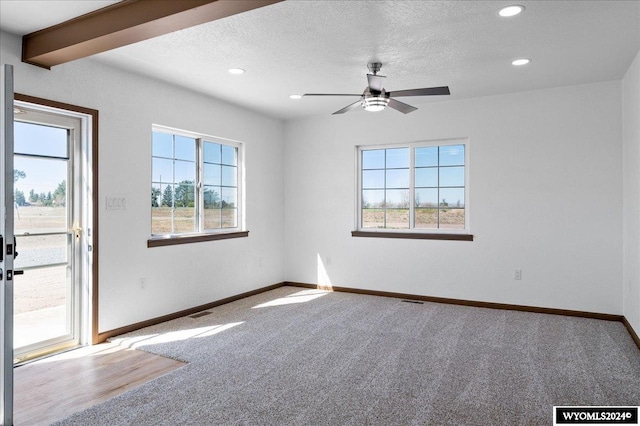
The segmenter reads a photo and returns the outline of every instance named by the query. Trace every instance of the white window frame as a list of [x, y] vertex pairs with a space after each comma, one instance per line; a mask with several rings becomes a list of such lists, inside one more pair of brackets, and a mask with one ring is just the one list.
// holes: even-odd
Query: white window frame
[[[199, 230], [192, 232], [179, 232], [160, 234], [154, 234], [151, 226], [151, 240], [179, 239], [187, 237], [207, 236], [223, 234], [232, 234], [245, 231], [245, 207], [244, 192], [245, 184], [244, 161], [244, 146], [242, 142], [216, 136], [154, 124], [151, 131], [168, 134], [196, 139], [196, 156], [195, 185], [197, 192], [194, 199], [195, 219], [195, 227]], [[203, 179], [204, 159], [204, 142], [210, 142], [237, 148], [237, 203], [236, 207], [237, 215], [236, 227], [232, 227], [212, 229], [204, 229], [204, 189]], [[150, 157], [152, 174], [151, 179], [151, 184], [153, 188], [153, 150]], [[150, 220], [153, 212], [150, 210]], [[187, 242], [196, 242], [191, 240]]]
[[[385, 234], [412, 234], [439, 235], [456, 234], [471, 235], [470, 220], [469, 185], [470, 180], [469, 163], [470, 144], [468, 138], [454, 138], [450, 139], [427, 140], [415, 142], [372, 145], [356, 145], [356, 186], [355, 191], [356, 209], [355, 227], [356, 231], [353, 236], [365, 236], [363, 235], [354, 235], [358, 233], [379, 233], [381, 237]], [[415, 212], [415, 148], [451, 146], [452, 145], [464, 145], [464, 195], [465, 199], [464, 208], [464, 215], [465, 225], [464, 229], [421, 228], [414, 228]], [[409, 148], [410, 196], [410, 209], [409, 228], [405, 229], [373, 228], [364, 228], [362, 222], [362, 152], [370, 150], [393, 149], [395, 148]]]

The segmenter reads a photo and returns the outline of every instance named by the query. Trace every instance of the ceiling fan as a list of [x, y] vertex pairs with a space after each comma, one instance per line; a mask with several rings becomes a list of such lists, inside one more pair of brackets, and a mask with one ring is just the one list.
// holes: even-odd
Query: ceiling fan
[[395, 91], [386, 91], [383, 85], [385, 76], [377, 75], [383, 63], [375, 62], [368, 64], [368, 69], [374, 74], [367, 74], [368, 85], [362, 94], [328, 94], [310, 93], [302, 95], [304, 96], [359, 96], [359, 100], [333, 113], [332, 115], [341, 114], [345, 113], [361, 105], [366, 111], [379, 111], [384, 110], [387, 106], [405, 114], [415, 111], [417, 108], [394, 99], [398, 97], [419, 96], [450, 95], [449, 86], [436, 87]]

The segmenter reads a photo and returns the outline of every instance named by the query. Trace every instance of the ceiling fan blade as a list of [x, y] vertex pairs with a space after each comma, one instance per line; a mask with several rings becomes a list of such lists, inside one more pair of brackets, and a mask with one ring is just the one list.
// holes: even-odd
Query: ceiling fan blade
[[356, 96], [360, 97], [363, 95], [361, 94], [326, 94], [314, 93], [310, 93], [308, 94], [303, 94], [303, 96]]
[[346, 107], [342, 108], [342, 109], [335, 112], [331, 115], [341, 114], [345, 113], [356, 107], [361, 105], [361, 100], [359, 100], [351, 104]]
[[383, 86], [384, 80], [387, 77], [383, 76], [375, 75], [371, 74], [367, 74], [369, 88], [372, 90], [380, 92], [383, 90]]
[[450, 95], [450, 91], [448, 86], [442, 86], [440, 87], [436, 87], [417, 89], [413, 89], [403, 90], [397, 91], [387, 92], [389, 96], [397, 97], [408, 96], [419, 96], [442, 95]]
[[396, 100], [394, 99], [389, 99], [387, 106], [392, 108], [405, 114], [407, 114], [414, 111], [418, 109], [418, 108], [412, 106]]

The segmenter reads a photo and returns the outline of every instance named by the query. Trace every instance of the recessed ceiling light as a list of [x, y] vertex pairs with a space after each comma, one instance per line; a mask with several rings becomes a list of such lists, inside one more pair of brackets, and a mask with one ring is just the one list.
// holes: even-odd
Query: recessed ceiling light
[[524, 6], [518, 5], [511, 5], [501, 9], [498, 13], [501, 17], [511, 17], [519, 14], [524, 10]]
[[513, 61], [512, 60], [512, 65], [517, 66], [521, 66], [529, 64], [531, 61], [532, 60], [525, 58], [521, 58], [523, 59], [517, 59]]
[[227, 71], [230, 73], [236, 75], [244, 74], [245, 72], [245, 70], [241, 68], [231, 68]]
[[293, 94], [288, 97], [291, 99], [298, 100], [302, 98], [302, 95], [297, 94]]

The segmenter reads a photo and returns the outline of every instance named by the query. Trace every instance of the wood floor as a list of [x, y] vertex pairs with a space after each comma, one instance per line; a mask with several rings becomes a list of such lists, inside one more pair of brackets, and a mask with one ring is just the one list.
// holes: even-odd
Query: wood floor
[[183, 366], [182, 362], [109, 343], [83, 348], [46, 358], [14, 369], [14, 425], [46, 425], [122, 393], [130, 389]]

